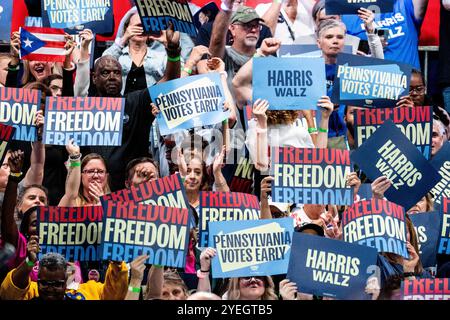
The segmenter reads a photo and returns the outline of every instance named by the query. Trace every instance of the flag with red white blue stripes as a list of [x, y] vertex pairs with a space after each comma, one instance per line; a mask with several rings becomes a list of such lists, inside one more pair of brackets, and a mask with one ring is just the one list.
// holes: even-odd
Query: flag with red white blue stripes
[[20, 58], [24, 60], [45, 61], [64, 62], [65, 58], [65, 34], [64, 29], [34, 27], [20, 27], [20, 39], [21, 43]]

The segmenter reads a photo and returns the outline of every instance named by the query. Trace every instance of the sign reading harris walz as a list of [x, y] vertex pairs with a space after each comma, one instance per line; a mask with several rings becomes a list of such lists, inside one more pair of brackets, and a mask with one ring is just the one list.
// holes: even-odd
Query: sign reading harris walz
[[175, 31], [182, 32], [194, 37], [197, 37], [197, 32], [189, 6], [188, 0], [135, 0], [136, 7], [141, 18], [143, 28], [146, 33], [153, 33], [168, 29], [169, 23], [170, 21], [173, 25]]
[[336, 76], [334, 83], [332, 97], [332, 101], [336, 103], [356, 106], [386, 108], [395, 106], [395, 103], [403, 96], [409, 95], [409, 86], [412, 67], [408, 65], [392, 61], [353, 55], [342, 53], [338, 55]]

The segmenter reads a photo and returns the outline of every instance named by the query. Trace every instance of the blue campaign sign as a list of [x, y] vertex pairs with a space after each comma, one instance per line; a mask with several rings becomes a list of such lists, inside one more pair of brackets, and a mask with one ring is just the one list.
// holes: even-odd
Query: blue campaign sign
[[45, 114], [46, 118], [43, 135], [43, 140], [45, 144], [56, 145], [66, 145], [68, 140], [73, 138], [77, 145], [82, 146], [118, 146], [122, 144], [123, 119], [125, 106], [125, 98], [95, 97], [47, 97]]
[[[317, 44], [292, 44], [290, 45], [281, 45], [279, 52], [279, 56], [282, 57], [322, 57], [322, 51], [318, 48]], [[351, 54], [352, 52], [352, 45], [345, 45], [343, 51], [343, 52]]]
[[271, 174], [274, 178], [272, 185], [272, 201], [276, 202], [291, 203], [314, 204], [326, 204], [349, 205], [353, 203], [353, 188], [347, 185], [346, 180], [347, 175], [351, 173], [351, 166], [349, 152], [348, 150], [317, 148], [304, 148], [285, 147], [281, 148], [273, 148], [271, 153], [272, 159]]
[[101, 242], [101, 255], [103, 260], [123, 261], [130, 262], [138, 256], [145, 254], [149, 256], [145, 263], [181, 268], [185, 267], [189, 238], [189, 209], [134, 203], [103, 201], [103, 224]]
[[324, 58], [285, 58], [265, 57], [265, 58], [253, 58], [253, 102], [257, 99], [264, 99], [269, 101], [269, 110], [294, 110], [317, 109], [317, 102], [321, 97], [326, 95], [326, 80]]
[[202, 191], [200, 194], [198, 214], [199, 216], [199, 228], [198, 239], [199, 247], [205, 247], [209, 246], [209, 223], [215, 221], [238, 220], [258, 220], [260, 217], [260, 204], [258, 199], [256, 196], [237, 192], [212, 192]]
[[432, 193], [435, 204], [440, 205], [441, 203], [442, 197], [450, 198], [450, 142], [446, 141], [436, 155], [431, 159], [430, 163], [439, 173], [441, 177], [440, 181], [432, 188], [430, 192]]
[[378, 177], [383, 175], [392, 181], [392, 185], [385, 193], [386, 198], [391, 201], [403, 206], [407, 210], [417, 203], [425, 194], [433, 188], [440, 179], [440, 175], [427, 161], [419, 151], [394, 123], [390, 120], [386, 120], [363, 144], [349, 156], [372, 181]]
[[418, 149], [422, 153], [427, 160], [431, 155], [432, 130], [433, 126], [433, 112], [431, 106], [418, 106], [416, 107], [387, 108], [371, 109], [356, 109], [354, 119], [354, 138], [355, 142], [358, 147], [369, 138], [372, 133], [387, 119], [391, 119], [406, 136]]
[[134, 0], [139, 14], [141, 18], [143, 28], [146, 33], [159, 33], [162, 31], [167, 29], [170, 23], [172, 23], [175, 31], [183, 32], [195, 38], [197, 35], [197, 31], [193, 17], [187, 0]]
[[369, 247], [352, 244], [337, 240], [327, 239], [327, 238], [295, 232], [292, 241], [291, 254], [288, 268], [287, 279], [297, 284], [297, 287], [299, 292], [342, 299], [355, 300], [367, 300], [372, 297], [364, 292], [368, 278], [371, 276], [370, 271], [376, 263], [377, 259], [377, 250]]
[[13, 5], [13, 1], [11, 0], [2, 0], [0, 4], [0, 25], [2, 26], [0, 29], [0, 41], [9, 41], [10, 39], [11, 27], [12, 17]]
[[219, 73], [209, 73], [207, 74], [187, 77], [166, 82], [152, 86], [149, 89], [152, 99], [160, 111], [156, 118], [161, 135], [165, 135], [177, 132], [185, 129], [189, 129], [218, 123], [228, 118], [229, 111], [223, 112], [224, 92]]
[[113, 4], [113, 0], [81, 1], [70, 1], [46, 0], [41, 2], [42, 22], [44, 27], [78, 30], [90, 29], [95, 33], [103, 34], [104, 33], [112, 33], [114, 25]]
[[244, 277], [249, 276], [261, 276], [287, 273], [293, 229], [293, 218], [286, 218], [257, 220], [209, 222], [209, 244], [217, 250], [217, 255], [212, 261], [212, 278]]
[[26, 89], [20, 88], [0, 87], [0, 123], [12, 126], [16, 129], [13, 140], [28, 141], [36, 141], [37, 135], [36, 125], [34, 125], [37, 111], [40, 109], [41, 97], [41, 91], [37, 90]]
[[103, 214], [102, 206], [67, 207], [45, 206], [39, 206], [37, 213], [37, 229], [40, 237], [39, 241], [40, 249], [40, 257], [45, 254], [51, 252], [57, 252], [63, 255], [67, 260], [74, 261], [97, 261], [101, 259], [100, 254], [100, 249]]
[[369, 201], [365, 200], [356, 202], [345, 210], [342, 216], [342, 222], [343, 238], [345, 242], [354, 243], [370, 247], [375, 248], [380, 252], [388, 252], [397, 254], [406, 258], [410, 257], [409, 256], [406, 245], [407, 238], [404, 207], [388, 201], [373, 198]]
[[338, 55], [336, 76], [334, 82], [332, 96], [332, 101], [336, 103], [355, 106], [387, 108], [395, 106], [395, 103], [403, 96], [409, 95], [409, 85], [412, 67], [408, 65], [392, 61], [342, 53]]
[[440, 212], [441, 220], [441, 225], [439, 237], [438, 248], [438, 254], [450, 255], [450, 198], [443, 197], [441, 200]]
[[325, 0], [325, 9], [326, 15], [341, 15], [350, 14], [348, 15], [358, 14], [358, 9], [365, 8], [372, 11], [376, 13], [384, 13], [393, 12], [394, 8], [393, 9], [395, 0], [372, 0], [366, 1], [344, 0]]
[[434, 211], [432, 212], [427, 212], [414, 214], [410, 214], [409, 216], [414, 225], [414, 229], [415, 228], [419, 246], [419, 251], [420, 259], [424, 268], [435, 267], [436, 265], [436, 260], [438, 239], [440, 230], [440, 226], [441, 218], [439, 212]]

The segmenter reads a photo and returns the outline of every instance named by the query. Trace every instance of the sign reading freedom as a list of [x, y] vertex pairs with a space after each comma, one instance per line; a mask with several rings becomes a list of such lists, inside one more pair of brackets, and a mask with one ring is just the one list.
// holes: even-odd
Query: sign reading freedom
[[286, 218], [258, 220], [238, 221], [209, 222], [209, 242], [217, 251], [217, 257], [212, 260], [212, 272], [213, 278], [241, 277], [250, 276], [261, 276], [287, 273], [292, 235], [293, 231], [293, 221], [291, 217]]
[[440, 181], [431, 189], [431, 193], [433, 197], [435, 204], [441, 204], [442, 197], [450, 198], [450, 142], [446, 141], [436, 155], [431, 159], [430, 164], [437, 170], [441, 177]]
[[441, 229], [437, 254], [450, 255], [450, 198], [442, 197], [440, 211], [442, 219]]
[[402, 281], [401, 290], [403, 294], [403, 300], [450, 300], [450, 279], [446, 278], [435, 278], [433, 279], [427, 278], [423, 279], [406, 279]]
[[337, 61], [337, 69], [333, 87], [332, 98], [331, 100], [336, 103], [355, 106], [386, 108], [394, 106], [397, 101], [403, 96], [409, 95], [409, 86], [412, 67], [408, 65], [392, 61], [353, 55], [344, 53], [339, 53]]
[[35, 141], [37, 137], [36, 127], [34, 125], [37, 111], [40, 109], [41, 91], [28, 89], [4, 87], [0, 87], [0, 123], [13, 126], [16, 130], [14, 135], [13, 140], [30, 141]]
[[356, 202], [345, 210], [342, 219], [342, 224], [344, 241], [375, 248], [380, 252], [391, 252], [409, 259], [409, 254], [406, 247], [406, 232], [405, 213], [404, 208], [388, 201], [373, 198], [369, 201], [362, 201]]
[[384, 193], [387, 199], [401, 205], [407, 210], [417, 203], [420, 199], [438, 183], [440, 179], [439, 173], [432, 167], [418, 150], [411, 142], [391, 120], [386, 120], [359, 148], [352, 152], [350, 157], [371, 180], [375, 180], [379, 176], [385, 176], [392, 182], [392, 186]]
[[302, 233], [294, 232], [292, 241], [291, 252], [288, 269], [287, 278], [296, 284], [299, 292], [342, 299], [357, 300], [367, 300], [372, 297], [365, 292], [366, 283], [370, 275], [370, 271], [376, 263], [377, 259], [377, 252], [375, 249], [353, 244], [346, 243], [342, 241]]
[[71, 207], [41, 206], [38, 209], [37, 229], [39, 235], [40, 253], [40, 257], [44, 254], [51, 252], [57, 252], [64, 256], [66, 260], [75, 261], [96, 261], [100, 260], [99, 248], [101, 240], [103, 209], [99, 206]]
[[355, 124], [354, 135], [357, 147], [361, 145], [376, 131], [379, 126], [383, 124], [386, 119], [391, 119], [402, 132], [418, 149], [427, 160], [431, 155], [431, 144], [433, 121], [431, 106], [419, 106], [411, 108], [409, 107], [396, 108], [374, 109], [359, 109], [355, 110], [356, 114], [354, 121]]
[[100, 197], [102, 204], [107, 201], [122, 202], [135, 202], [143, 204], [157, 205], [161, 206], [181, 208], [189, 208], [185, 190], [180, 174], [174, 174], [169, 176], [154, 180], [142, 183], [136, 186], [132, 186], [128, 189], [124, 189], [113, 192]]
[[69, 139], [73, 138], [76, 144], [80, 146], [120, 146], [122, 142], [123, 121], [125, 100], [124, 98], [92, 97], [47, 97], [46, 102], [45, 122], [43, 138], [45, 144], [56, 145], [66, 145]]
[[260, 217], [260, 206], [258, 198], [256, 196], [248, 194], [233, 192], [208, 192], [200, 192], [199, 217], [199, 247], [207, 247], [209, 244], [209, 222], [217, 221], [240, 220], [258, 220]]
[[325, 9], [326, 15], [346, 15], [344, 14], [354, 15], [358, 14], [358, 10], [361, 8], [365, 8], [372, 11], [376, 13], [388, 13], [394, 11], [394, 4], [395, 0], [325, 0]]
[[321, 97], [326, 95], [326, 85], [325, 64], [323, 58], [284, 58], [267, 57], [263, 58], [253, 58], [253, 102], [257, 99], [264, 99], [269, 101], [269, 110], [288, 110], [317, 109], [317, 102]]
[[3, 164], [4, 157], [6, 156], [7, 145], [14, 135], [15, 129], [14, 127], [6, 125], [0, 123], [0, 164]]
[[277, 202], [292, 203], [315, 204], [330, 204], [349, 205], [353, 203], [353, 188], [346, 185], [346, 177], [351, 171], [349, 151], [336, 149], [283, 147], [281, 148], [273, 148], [271, 173], [274, 177], [274, 181], [272, 185], [272, 201]]
[[219, 73], [210, 73], [208, 74], [194, 76], [168, 81], [160, 84], [154, 85], [149, 88], [150, 94], [160, 111], [156, 117], [161, 135], [167, 135], [185, 129], [189, 129], [218, 123], [228, 118], [229, 111], [223, 112], [224, 92]]
[[189, 238], [189, 210], [169, 207], [144, 205], [130, 202], [128, 203], [107, 201], [102, 204], [104, 213], [101, 250], [103, 260], [124, 261], [130, 262], [138, 256], [145, 254], [149, 256], [145, 263], [180, 268], [184, 268], [186, 260]]
[[141, 19], [144, 31], [148, 33], [154, 32], [158, 32], [168, 29], [170, 21], [174, 26], [174, 30], [185, 33], [193, 37], [197, 37], [197, 32], [189, 6], [188, 0], [135, 0], [136, 6]]

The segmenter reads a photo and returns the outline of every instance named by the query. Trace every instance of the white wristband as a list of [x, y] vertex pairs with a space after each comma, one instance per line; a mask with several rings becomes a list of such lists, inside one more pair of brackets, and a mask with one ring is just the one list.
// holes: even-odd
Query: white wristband
[[221, 9], [224, 11], [229, 12], [233, 10], [229, 8], [225, 5], [226, 4], [222, 2], [221, 5]]

